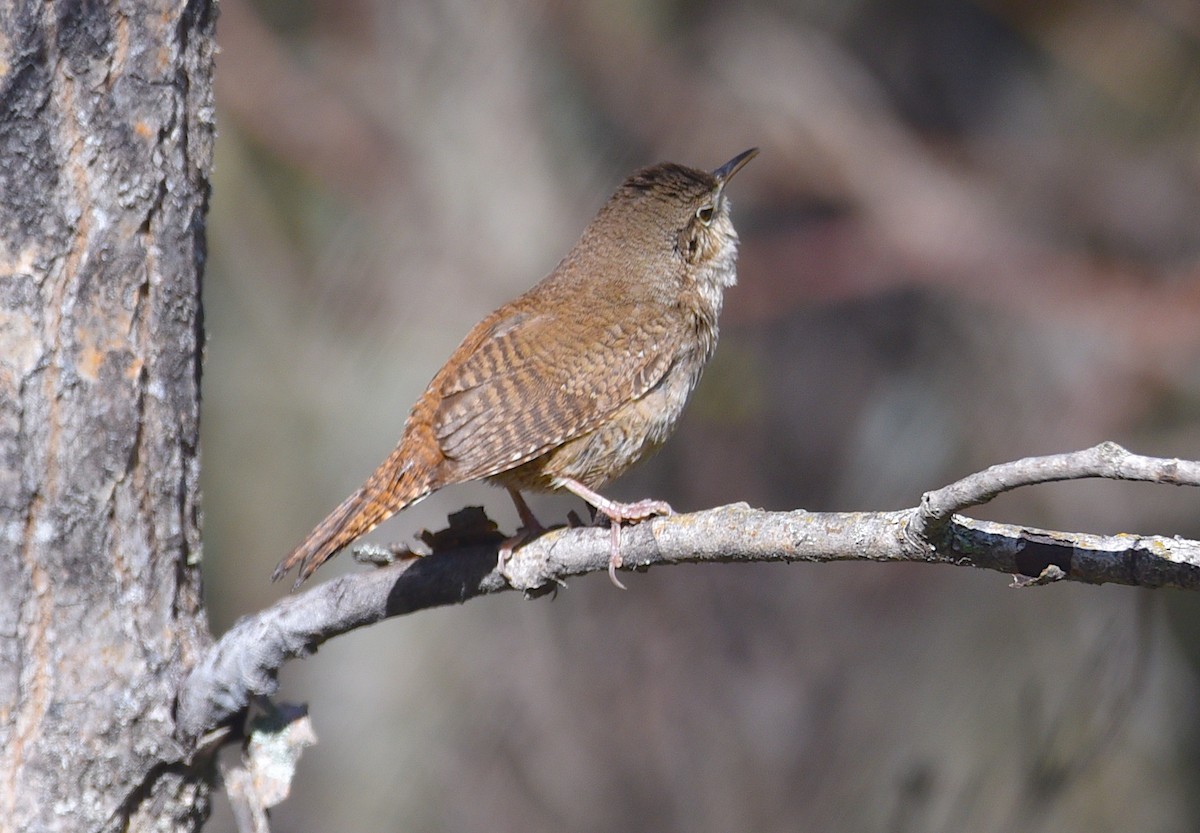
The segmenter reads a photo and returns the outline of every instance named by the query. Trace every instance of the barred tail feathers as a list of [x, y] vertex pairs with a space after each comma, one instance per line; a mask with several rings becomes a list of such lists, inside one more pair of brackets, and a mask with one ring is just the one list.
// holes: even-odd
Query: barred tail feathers
[[337, 552], [358, 538], [368, 533], [385, 520], [428, 494], [430, 490], [426, 484], [416, 482], [411, 465], [404, 465], [397, 478], [394, 473], [394, 454], [365, 484], [348, 497], [311, 531], [302, 543], [277, 565], [272, 580], [278, 580], [294, 568], [299, 567], [296, 588]]

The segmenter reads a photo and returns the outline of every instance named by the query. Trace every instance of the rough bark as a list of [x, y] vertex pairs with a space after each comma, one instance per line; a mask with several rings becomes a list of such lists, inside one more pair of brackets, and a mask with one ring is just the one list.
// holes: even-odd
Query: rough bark
[[199, 292], [204, 259], [204, 220], [214, 131], [211, 86], [215, 10], [210, 2], [0, 2], [0, 531], [0, 830], [193, 830], [206, 817], [209, 787], [202, 775], [182, 765], [183, 751], [174, 740], [173, 702], [179, 679], [210, 642], [200, 597], [198, 419], [201, 336]]

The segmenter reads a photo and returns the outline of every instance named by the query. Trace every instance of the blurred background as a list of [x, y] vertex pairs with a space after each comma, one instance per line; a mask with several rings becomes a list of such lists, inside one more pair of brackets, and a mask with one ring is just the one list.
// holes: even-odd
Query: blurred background
[[[580, 3], [521, 0], [221, 0], [217, 86], [220, 132], [210, 225], [204, 417], [207, 595], [216, 632], [286, 592], [267, 579], [274, 564], [393, 448], [410, 405], [473, 323], [548, 273], [617, 184], [635, 168], [665, 159], [710, 169], [751, 145], [763, 151], [730, 188], [742, 241], [738, 286], [727, 294], [720, 350], [667, 449], [606, 491], [616, 498], [658, 497], [685, 511], [738, 501], [774, 509], [883, 510], [915, 505], [922, 492], [995, 462], [1115, 440], [1144, 453], [1200, 459], [1200, 7], [1190, 0], [1088, 2], [812, 0]], [[1190, 831], [1200, 827], [1199, 597], [1112, 587], [1009, 588], [1005, 575], [939, 567], [839, 564], [690, 566], [625, 576], [625, 594], [600, 575], [577, 580], [551, 600], [507, 595], [401, 618], [338, 639], [285, 670], [283, 699], [309, 702], [320, 743], [302, 759], [293, 797], [272, 813], [277, 831], [445, 831]], [[1078, 483], [1022, 490], [979, 511], [986, 518], [1067, 530], [1200, 536], [1197, 492], [1133, 484]], [[467, 504], [483, 504], [507, 531], [517, 520], [504, 492], [477, 485], [449, 489], [387, 523], [371, 539], [404, 541]], [[532, 503], [543, 520], [560, 519], [580, 502], [549, 496]], [[210, 831], [233, 830], [221, 798]], [[359, 568], [343, 555], [318, 577]]]

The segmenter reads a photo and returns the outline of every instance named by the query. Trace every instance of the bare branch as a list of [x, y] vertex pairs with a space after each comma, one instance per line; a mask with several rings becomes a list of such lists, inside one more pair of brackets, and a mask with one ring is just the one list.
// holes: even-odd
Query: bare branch
[[1017, 461], [995, 465], [923, 496], [919, 516], [924, 526], [919, 535], [934, 539], [954, 513], [986, 503], [1002, 493], [1027, 485], [1078, 479], [1097, 478], [1191, 486], [1200, 486], [1200, 462], [1149, 457], [1131, 453], [1114, 442], [1105, 442], [1084, 450], [1049, 456], [1025, 458]]
[[[1156, 536], [1108, 536], [1037, 530], [955, 516], [955, 510], [984, 503], [1002, 492], [1037, 483], [1098, 477], [1200, 486], [1200, 463], [1132, 455], [1112, 442], [1079, 452], [1025, 459], [993, 467], [924, 496], [919, 507], [891, 512], [830, 513], [762, 511], [740, 503], [692, 514], [652, 519], [621, 530], [623, 569], [644, 570], [654, 565], [705, 562], [799, 561], [822, 562], [848, 560], [940, 563], [996, 570], [1017, 576], [1018, 587], [1063, 581], [1200, 589], [1200, 542]], [[454, 516], [449, 533], [430, 537], [432, 554], [326, 582], [237, 621], [185, 680], [178, 702], [177, 726], [188, 740], [241, 714], [254, 696], [274, 693], [278, 669], [289, 659], [308, 655], [327, 639], [368, 624], [418, 610], [462, 602], [479, 595], [515, 589], [532, 597], [565, 585], [565, 578], [608, 570], [609, 539], [607, 530], [592, 527], [555, 529], [520, 547], [501, 572], [497, 567], [497, 543], [494, 537], [465, 539], [454, 534], [463, 516]]]

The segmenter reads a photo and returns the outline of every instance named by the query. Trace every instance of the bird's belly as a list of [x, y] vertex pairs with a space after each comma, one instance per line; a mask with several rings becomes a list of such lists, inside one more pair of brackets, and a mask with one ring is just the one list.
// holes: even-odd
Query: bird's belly
[[554, 478], [571, 478], [595, 490], [619, 476], [636, 463], [656, 451], [669, 437], [699, 374], [682, 372], [677, 367], [663, 382], [642, 397], [623, 406], [591, 432], [577, 437], [514, 469], [494, 475], [494, 479], [514, 488], [542, 491], [552, 491]]

